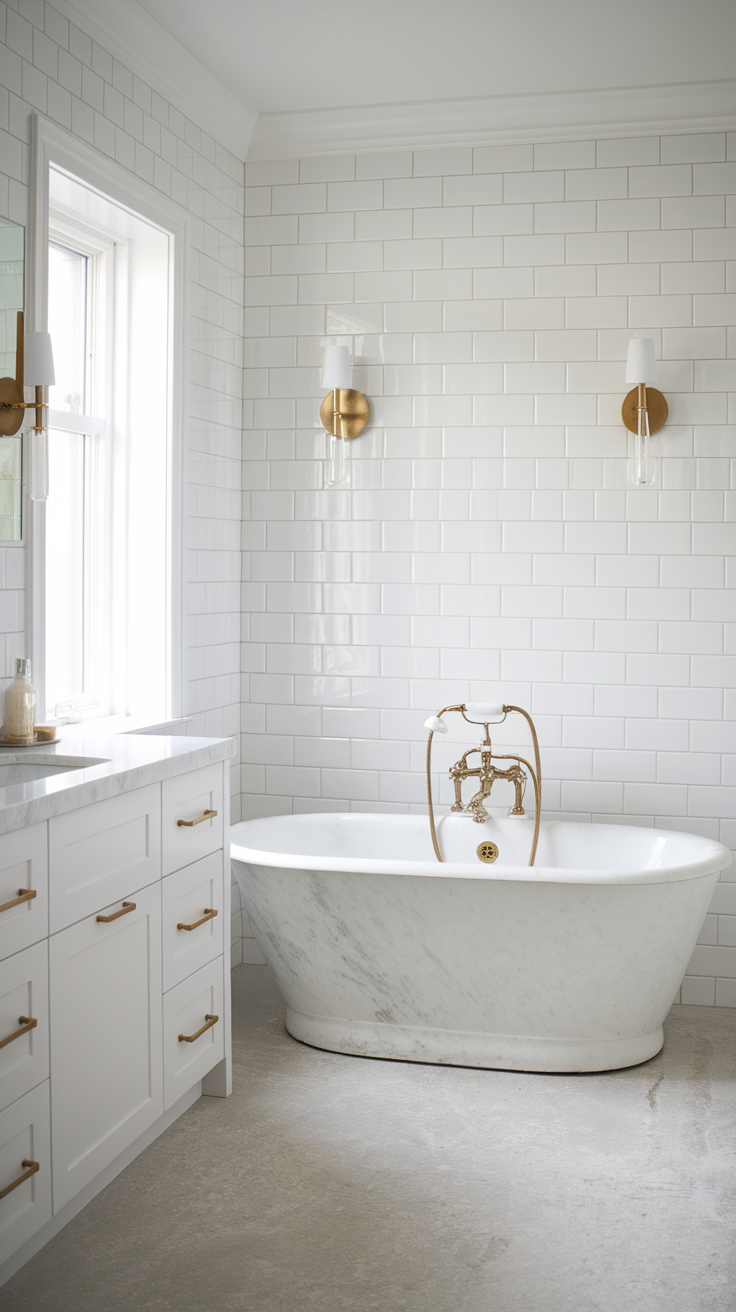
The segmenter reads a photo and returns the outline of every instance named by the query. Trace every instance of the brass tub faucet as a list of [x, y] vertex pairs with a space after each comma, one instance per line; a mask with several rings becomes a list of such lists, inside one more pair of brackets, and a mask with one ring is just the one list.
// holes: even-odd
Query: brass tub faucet
[[[436, 833], [431, 788], [431, 746], [434, 733], [447, 733], [447, 728], [441, 716], [449, 712], [459, 712], [468, 723], [482, 725], [486, 733], [479, 748], [468, 749], [448, 772], [454, 786], [455, 801], [450, 810], [468, 815], [477, 823], [483, 823], [490, 818], [485, 806], [496, 780], [501, 779], [513, 783], [515, 791], [514, 803], [509, 812], [509, 817], [523, 817], [525, 813], [523, 801], [528, 779], [532, 779], [535, 797], [535, 821], [530, 856], [528, 864], [533, 865], [537, 848], [541, 810], [541, 767], [536, 730], [530, 715], [520, 707], [489, 703], [448, 706], [426, 721], [424, 727], [429, 730], [426, 761], [428, 803], [431, 835], [437, 860], [443, 862]], [[502, 723], [510, 712], [520, 713], [527, 721], [531, 732], [535, 762], [534, 767], [523, 758], [515, 754], [493, 754], [489, 730], [489, 722]], [[467, 778], [477, 780], [479, 788], [464, 806], [462, 798], [462, 785]], [[492, 764], [494, 760], [508, 760], [515, 763], [506, 768], [500, 768]], [[480, 762], [475, 766], [468, 765], [468, 757], [479, 754]]]

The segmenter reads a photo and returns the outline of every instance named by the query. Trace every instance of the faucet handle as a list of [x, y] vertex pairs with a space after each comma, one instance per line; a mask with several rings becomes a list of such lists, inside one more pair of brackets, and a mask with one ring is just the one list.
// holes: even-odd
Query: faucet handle
[[448, 727], [442, 719], [436, 716], [432, 716], [425, 721], [423, 727], [426, 729], [436, 733], [445, 734], [448, 732]]

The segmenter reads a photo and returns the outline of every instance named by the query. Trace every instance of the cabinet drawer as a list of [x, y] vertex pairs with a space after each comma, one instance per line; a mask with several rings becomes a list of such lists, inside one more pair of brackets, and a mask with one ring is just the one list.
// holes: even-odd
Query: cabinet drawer
[[5, 1107], [49, 1077], [48, 999], [48, 949], [45, 941], [12, 956], [0, 964], [0, 1045], [0, 1104], [0, 1109]]
[[[224, 927], [223, 904], [223, 852], [218, 851], [164, 878], [161, 885], [162, 897], [163, 988], [166, 992], [203, 965], [222, 954]], [[213, 910], [217, 912], [216, 917], [203, 918]], [[196, 925], [194, 929], [184, 929], [186, 925]]]
[[[49, 1103], [49, 1083], [46, 1081], [0, 1113], [0, 1193], [20, 1180], [0, 1201], [0, 1254], [3, 1260], [11, 1256], [51, 1218], [51, 1181]], [[38, 1170], [27, 1174], [37, 1162]]]
[[50, 966], [53, 1157], [53, 1197], [55, 1213], [162, 1114], [160, 887], [157, 883], [133, 894], [99, 913], [112, 918], [102, 923], [95, 914], [53, 936], [50, 941]]
[[155, 784], [81, 808], [52, 819], [49, 823], [50, 929], [52, 934], [107, 905], [125, 897], [133, 890], [144, 887], [160, 877], [160, 784]]
[[[166, 875], [222, 847], [223, 843], [223, 766], [220, 762], [162, 782], [162, 873]], [[206, 811], [217, 811], [217, 817], [203, 819]]]
[[[223, 961], [220, 957], [199, 970], [167, 993], [163, 1000], [164, 1109], [168, 1110], [173, 1104], [224, 1057], [224, 1030]], [[193, 1036], [208, 1025], [204, 1032], [190, 1042], [180, 1039], [179, 1035]], [[210, 1024], [208, 1018], [218, 1017], [216, 1024]]]
[[[19, 951], [47, 936], [48, 928], [47, 825], [44, 822], [0, 836], [0, 907], [5, 907], [0, 912], [0, 959]], [[35, 897], [18, 900], [21, 895], [29, 892], [35, 893]]]

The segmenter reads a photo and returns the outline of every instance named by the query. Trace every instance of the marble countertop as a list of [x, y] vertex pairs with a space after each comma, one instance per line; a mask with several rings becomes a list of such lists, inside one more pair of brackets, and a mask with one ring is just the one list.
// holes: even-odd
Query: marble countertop
[[233, 738], [215, 738], [127, 734], [108, 736], [76, 733], [65, 742], [62, 731], [59, 742], [49, 744], [38, 744], [30, 749], [0, 748], [0, 766], [11, 761], [29, 765], [40, 759], [63, 766], [73, 764], [77, 758], [92, 758], [98, 763], [29, 782], [0, 787], [0, 835], [61, 814], [231, 757], [236, 750]]

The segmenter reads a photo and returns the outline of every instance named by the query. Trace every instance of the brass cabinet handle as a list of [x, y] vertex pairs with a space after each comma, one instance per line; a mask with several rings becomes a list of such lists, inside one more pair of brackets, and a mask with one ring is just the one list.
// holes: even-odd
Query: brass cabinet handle
[[190, 924], [179, 922], [177, 925], [177, 930], [192, 931], [206, 922], [216, 917], [218, 913], [217, 909], [208, 908], [204, 908], [204, 914], [201, 918]]
[[0, 1050], [24, 1034], [37, 1027], [37, 1019], [23, 1016], [19, 1016], [19, 1021], [20, 1027], [9, 1035], [0, 1040]]
[[218, 814], [217, 810], [208, 810], [210, 809], [204, 811], [203, 815], [194, 820], [189, 820], [177, 819], [177, 827], [193, 827], [209, 819], [215, 818]]
[[40, 1170], [40, 1163], [33, 1160], [23, 1159], [21, 1164], [23, 1168], [28, 1168], [10, 1184], [0, 1191], [0, 1199], [5, 1197], [28, 1179], [34, 1174]]
[[0, 906], [0, 913], [20, 904], [36, 898], [37, 894], [37, 890], [31, 890], [19, 889], [19, 896], [1, 905]]
[[133, 902], [129, 902], [123, 901], [121, 909], [109, 915], [98, 914], [96, 918], [98, 922], [109, 923], [126, 914], [135, 910], [137, 905]]
[[205, 1020], [206, 1022], [197, 1032], [190, 1036], [179, 1033], [178, 1040], [190, 1043], [195, 1041], [205, 1032], [214, 1026], [218, 1022], [219, 1017], [215, 1015], [205, 1014]]

